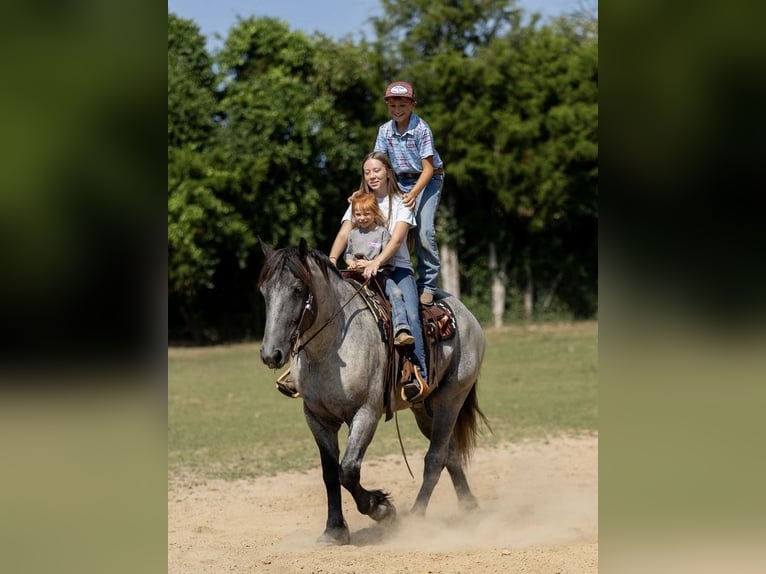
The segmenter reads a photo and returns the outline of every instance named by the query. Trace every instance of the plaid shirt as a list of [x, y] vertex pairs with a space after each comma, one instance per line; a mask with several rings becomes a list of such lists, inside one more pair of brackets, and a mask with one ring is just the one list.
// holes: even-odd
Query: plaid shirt
[[422, 172], [422, 159], [433, 155], [433, 167], [437, 169], [443, 167], [443, 163], [433, 144], [433, 135], [428, 123], [412, 112], [407, 129], [402, 135], [397, 130], [393, 119], [380, 126], [373, 151], [385, 152], [388, 156], [396, 174]]

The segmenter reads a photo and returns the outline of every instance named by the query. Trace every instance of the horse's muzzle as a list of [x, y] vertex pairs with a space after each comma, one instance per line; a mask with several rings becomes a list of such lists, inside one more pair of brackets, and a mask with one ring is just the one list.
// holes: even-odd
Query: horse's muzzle
[[282, 352], [280, 349], [275, 349], [270, 352], [261, 347], [260, 354], [262, 362], [270, 368], [281, 368], [287, 361], [287, 354]]

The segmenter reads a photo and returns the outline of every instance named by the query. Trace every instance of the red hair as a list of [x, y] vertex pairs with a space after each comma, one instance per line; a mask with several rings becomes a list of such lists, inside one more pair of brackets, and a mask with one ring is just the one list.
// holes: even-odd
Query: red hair
[[369, 212], [373, 214], [375, 222], [380, 225], [385, 225], [385, 219], [381, 211], [374, 193], [361, 193], [355, 195], [352, 199], [351, 204], [352, 216], [357, 209], [363, 212]]

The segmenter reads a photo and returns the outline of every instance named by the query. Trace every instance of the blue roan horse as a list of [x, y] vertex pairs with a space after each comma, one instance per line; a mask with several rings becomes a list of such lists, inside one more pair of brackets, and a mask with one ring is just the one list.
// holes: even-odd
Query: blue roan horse
[[[328, 544], [348, 544], [351, 537], [342, 512], [341, 485], [351, 493], [360, 512], [379, 522], [393, 521], [397, 510], [383, 490], [368, 490], [360, 485], [361, 464], [384, 410], [384, 377], [386, 350], [374, 317], [351, 284], [343, 280], [338, 271], [321, 252], [309, 248], [302, 239], [299, 246], [274, 251], [269, 245], [261, 243], [266, 259], [258, 284], [266, 302], [266, 323], [261, 349], [261, 360], [271, 368], [281, 368], [290, 360], [291, 372], [303, 400], [305, 418], [319, 449], [328, 503], [327, 527], [317, 542]], [[424, 460], [423, 481], [411, 512], [423, 515], [444, 467], [448, 470], [462, 509], [476, 509], [477, 502], [469, 487], [463, 468], [475, 443], [479, 417], [486, 420], [477, 403], [476, 387], [485, 347], [484, 335], [476, 318], [453, 296], [447, 299], [458, 323], [456, 336], [442, 343], [443, 358], [437, 375], [438, 387], [428, 398], [430, 410], [420, 404], [412, 407], [419, 429], [431, 441]], [[338, 431], [345, 422], [349, 430], [345, 453], [339, 461]], [[397, 411], [411, 406], [403, 401], [395, 405]]]

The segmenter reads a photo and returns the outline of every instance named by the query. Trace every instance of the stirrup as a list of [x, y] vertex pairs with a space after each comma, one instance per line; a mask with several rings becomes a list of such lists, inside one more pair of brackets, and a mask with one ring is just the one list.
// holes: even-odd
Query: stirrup
[[278, 391], [287, 396], [291, 398], [299, 398], [301, 395], [294, 386], [294, 384], [292, 380], [288, 378], [290, 374], [290, 369], [288, 369], [275, 381], [275, 385]]
[[[431, 389], [427, 382], [423, 379], [417, 366], [413, 365], [413, 379], [408, 383], [402, 385], [401, 392], [402, 399], [410, 403], [415, 403], [423, 400], [430, 394]], [[408, 397], [407, 389], [413, 396]]]

